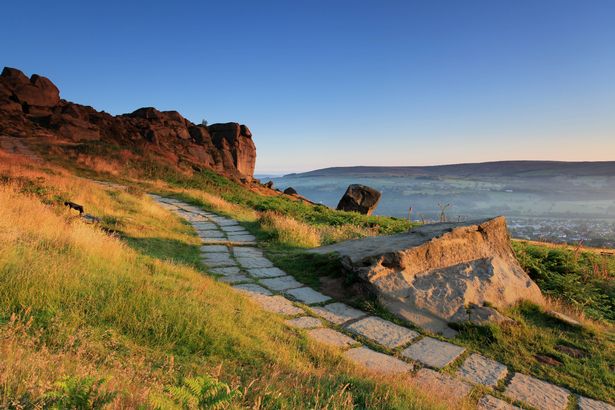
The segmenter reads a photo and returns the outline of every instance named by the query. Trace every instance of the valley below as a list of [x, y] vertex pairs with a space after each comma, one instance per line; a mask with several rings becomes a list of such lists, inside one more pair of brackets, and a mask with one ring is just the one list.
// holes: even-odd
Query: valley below
[[357, 172], [353, 175], [349, 173], [337, 175], [316, 172], [304, 174], [292, 174], [281, 177], [260, 178], [264, 180], [271, 179], [278, 189], [292, 187], [311, 200], [334, 208], [349, 184], [358, 183], [372, 187], [382, 192], [382, 198], [374, 214], [405, 218], [411, 217], [413, 221], [438, 221], [443, 207], [449, 205], [444, 211], [447, 221], [461, 221], [502, 215], [507, 217], [509, 228], [514, 238], [573, 244], [582, 243], [589, 246], [602, 247], [615, 247], [615, 175], [609, 175], [607, 171], [601, 175], [583, 175], [542, 173], [534, 173], [530, 175], [490, 175], [486, 173], [471, 175], [381, 175]]

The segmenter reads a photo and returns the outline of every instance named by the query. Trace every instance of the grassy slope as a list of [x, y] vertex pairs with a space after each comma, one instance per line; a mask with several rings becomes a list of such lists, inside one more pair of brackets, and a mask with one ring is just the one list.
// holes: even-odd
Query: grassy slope
[[[554, 300], [544, 307], [524, 304], [511, 308], [506, 313], [517, 321], [516, 326], [461, 326], [458, 342], [509, 365], [516, 371], [525, 372], [563, 385], [578, 393], [615, 403], [615, 377], [612, 370], [615, 365], [615, 355], [613, 329], [613, 276], [615, 257], [536, 246], [515, 242], [514, 246], [521, 263], [543, 291]], [[269, 255], [277, 265], [318, 289], [321, 276], [340, 274], [339, 265], [333, 260], [304, 254], [303, 249], [334, 241], [376, 233], [391, 233], [408, 229], [407, 222], [397, 219], [382, 217], [377, 218], [337, 212], [290, 201], [282, 197], [270, 198], [260, 197], [227, 181], [206, 174], [185, 180], [175, 181], [173, 185], [178, 189], [162, 190], [194, 203], [238, 218], [266, 243]], [[570, 327], [546, 315], [543, 311], [553, 305], [571, 314], [581, 317], [585, 324], [582, 328]], [[373, 301], [365, 300], [359, 306], [378, 314], [385, 314]], [[561, 345], [581, 350], [581, 357], [574, 357], [561, 351]], [[556, 359], [560, 364], [544, 364], [544, 356]], [[331, 227], [336, 227], [336, 234], [330, 234]]]
[[[78, 179], [57, 169], [46, 172], [11, 166], [1, 168], [0, 203], [0, 351], [0, 406], [29, 407], [51, 389], [53, 382], [66, 376], [107, 378], [104, 389], [119, 393], [114, 402], [115, 407], [132, 408], [148, 403], [148, 397], [190, 375], [212, 374], [245, 392], [233, 405], [257, 408], [433, 408], [431, 401], [419, 397], [407, 387], [388, 380], [375, 381], [348, 366], [337, 353], [312, 344], [299, 332], [289, 332], [279, 318], [261, 311], [246, 298], [204, 275], [198, 270], [198, 242], [190, 227], [154, 204], [137, 190], [121, 192]], [[83, 224], [59, 205], [66, 198], [86, 205], [86, 211], [101, 217], [106, 228], [116, 230], [120, 236], [111, 236], [93, 226]]]

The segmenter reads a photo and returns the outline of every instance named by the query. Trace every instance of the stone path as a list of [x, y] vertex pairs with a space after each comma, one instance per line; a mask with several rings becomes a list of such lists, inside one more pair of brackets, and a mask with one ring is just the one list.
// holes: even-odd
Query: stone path
[[[479, 398], [477, 409], [519, 409], [511, 403], [519, 403], [539, 409], [567, 409], [570, 403], [571, 393], [566, 389], [521, 373], [515, 373], [506, 384], [505, 380], [510, 371], [505, 365], [477, 354], [466, 354], [466, 349], [449, 342], [424, 336], [415, 331], [345, 305], [301, 283], [272, 264], [257, 246], [256, 238], [232, 219], [215, 214], [174, 199], [151, 195], [159, 204], [190, 222], [203, 242], [201, 258], [209, 273], [217, 275], [219, 281], [227, 283], [237, 290], [246, 294], [265, 310], [284, 316], [289, 327], [305, 331], [308, 337], [320, 343], [341, 349], [346, 359], [356, 365], [377, 373], [412, 377], [416, 384], [449, 397], [461, 399], [468, 396], [476, 385], [488, 393]], [[615, 407], [603, 402], [577, 396], [578, 409], [615, 410]]]

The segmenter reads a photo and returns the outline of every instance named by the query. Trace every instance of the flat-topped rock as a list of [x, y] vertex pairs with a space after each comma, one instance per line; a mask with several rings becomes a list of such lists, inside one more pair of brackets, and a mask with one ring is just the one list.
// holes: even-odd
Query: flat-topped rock
[[464, 362], [457, 372], [457, 376], [466, 380], [474, 384], [479, 384], [492, 387], [497, 385], [497, 383], [507, 375], [508, 371], [506, 366], [494, 360], [490, 359], [478, 354], [471, 354]]
[[330, 297], [322, 294], [308, 287], [302, 287], [288, 290], [284, 292], [296, 300], [297, 300], [308, 305], [322, 303], [330, 300]]
[[233, 288], [238, 290], [239, 291], [244, 292], [250, 294], [257, 294], [261, 295], [270, 296], [273, 294], [268, 290], [259, 285], [250, 283], [246, 284], [234, 285]]
[[248, 273], [252, 276], [258, 278], [270, 278], [274, 277], [287, 276], [286, 272], [285, 272], [278, 268], [274, 267], [268, 268], [259, 268], [247, 269]]
[[413, 360], [418, 361], [430, 367], [440, 369], [451, 363], [461, 355], [465, 350], [465, 348], [446, 342], [427, 337], [424, 338], [414, 343], [401, 352], [403, 356]]
[[442, 398], [460, 400], [466, 397], [472, 389], [472, 386], [465, 382], [454, 378], [450, 376], [424, 367], [423, 369], [419, 370], [412, 380], [417, 386]]
[[345, 358], [356, 365], [364, 368], [375, 373], [390, 375], [397, 374], [406, 374], [413, 370], [413, 366], [412, 365], [388, 355], [374, 351], [366, 347], [359, 347], [350, 349], [343, 354]]
[[329, 328], [317, 328], [308, 331], [308, 336], [313, 339], [323, 344], [324, 344], [340, 348], [350, 347], [359, 343], [355, 341], [355, 340], [348, 336]]
[[484, 395], [478, 402], [477, 406], [477, 410], [522, 410], [521, 408], [513, 405], [503, 400], [494, 397], [490, 395]]
[[277, 291], [281, 291], [289, 289], [296, 288], [303, 286], [303, 284], [297, 281], [291, 276], [283, 276], [281, 277], [262, 279], [259, 282], [264, 286], [272, 290]]
[[562, 410], [567, 409], [570, 392], [566, 389], [521, 373], [516, 372], [505, 391], [505, 395], [511, 398], [528, 404], [540, 410]]
[[578, 410], [615, 410], [615, 406], [609, 404], [604, 402], [595, 400], [580, 396], [578, 399]]
[[266, 268], [273, 267], [273, 264], [267, 259], [263, 257], [255, 257], [249, 256], [251, 257], [235, 257], [240, 265], [245, 268]]
[[342, 325], [352, 320], [358, 319], [367, 315], [366, 313], [341, 303], [337, 302], [320, 307], [315, 307], [311, 308], [317, 315], [322, 317], [330, 322], [338, 325]]
[[292, 316], [306, 313], [302, 309], [298, 307], [293, 305], [292, 302], [282, 296], [278, 295], [273, 296], [269, 296], [258, 294], [253, 294], [252, 299], [256, 301], [264, 310], [281, 315]]
[[420, 335], [416, 332], [378, 317], [371, 316], [348, 325], [347, 329], [352, 332], [358, 334], [389, 348], [394, 348], [402, 346], [408, 343]]
[[303, 316], [298, 318], [290, 319], [286, 320], [285, 323], [290, 326], [295, 328], [304, 329], [310, 329], [323, 327], [322, 322], [318, 319], [313, 317], [307, 316]]
[[309, 251], [320, 254], [333, 253], [338, 254], [345, 272], [364, 281], [388, 310], [400, 317], [432, 331], [445, 334], [448, 322], [465, 322], [471, 320], [465, 307], [470, 305], [483, 306], [487, 304], [496, 308], [504, 308], [524, 299], [540, 303], [543, 299], [540, 290], [523, 270], [517, 261], [511, 247], [505, 217], [456, 223], [443, 223], [423, 225], [409, 232], [386, 236], [376, 236], [342, 242]]

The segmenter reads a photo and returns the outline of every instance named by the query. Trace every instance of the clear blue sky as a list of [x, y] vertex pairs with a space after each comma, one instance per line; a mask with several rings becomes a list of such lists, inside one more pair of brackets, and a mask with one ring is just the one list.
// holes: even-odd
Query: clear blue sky
[[246, 123], [252, 130], [258, 153], [257, 173], [286, 172], [345, 165], [414, 165], [513, 159], [615, 160], [615, 1], [520, 0], [450, 1], [265, 1], [167, 2], [145, 1], [8, 1], [1, 6], [3, 16], [0, 28], [0, 63], [50, 77], [60, 88], [64, 98], [116, 114], [132, 111], [144, 105], [177, 110], [193, 121]]

